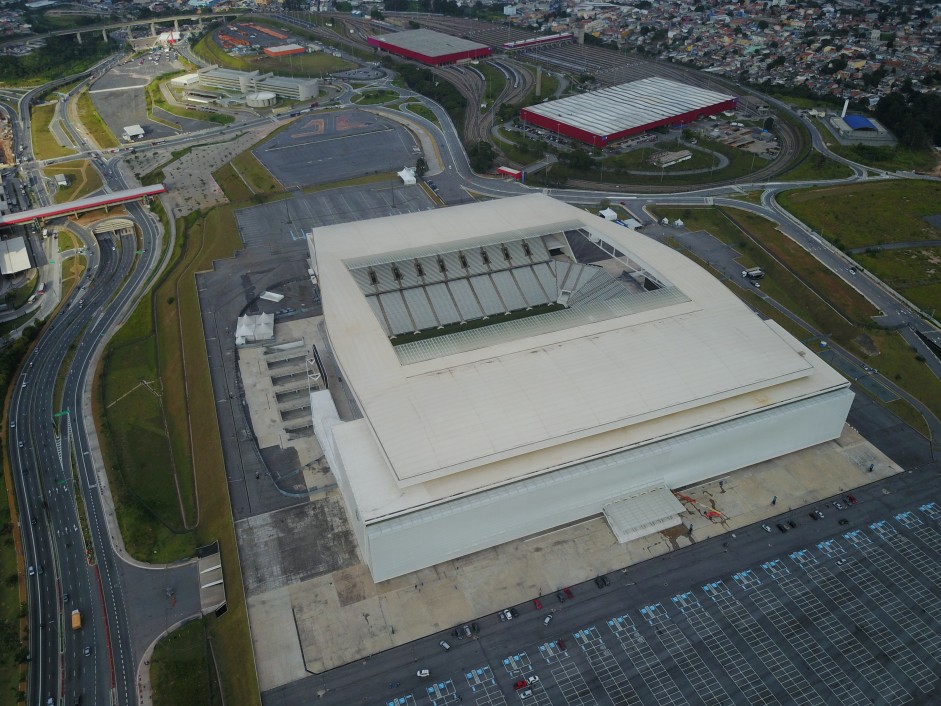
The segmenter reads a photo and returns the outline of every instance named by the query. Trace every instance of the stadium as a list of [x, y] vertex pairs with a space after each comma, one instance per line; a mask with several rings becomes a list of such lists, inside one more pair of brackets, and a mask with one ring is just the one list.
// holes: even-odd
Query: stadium
[[728, 110], [735, 110], [736, 97], [656, 77], [636, 81], [540, 104], [521, 109], [520, 116], [522, 121], [589, 144], [595, 147], [603, 147], [620, 139], [663, 126], [678, 126]]
[[418, 61], [425, 64], [437, 66], [486, 57], [492, 53], [492, 49], [487, 46], [463, 39], [425, 29], [418, 29], [377, 36], [369, 36], [366, 41], [369, 45], [396, 55]]
[[311, 393], [312, 425], [341, 490], [359, 547], [375, 581], [384, 580], [601, 514], [621, 543], [679, 524], [683, 509], [671, 491], [839, 437], [853, 398], [849, 383], [773, 321], [761, 319], [707, 271], [673, 250], [631, 230], [541, 194], [533, 195], [318, 228], [307, 236], [312, 263], [322, 291], [325, 335], [342, 384]]

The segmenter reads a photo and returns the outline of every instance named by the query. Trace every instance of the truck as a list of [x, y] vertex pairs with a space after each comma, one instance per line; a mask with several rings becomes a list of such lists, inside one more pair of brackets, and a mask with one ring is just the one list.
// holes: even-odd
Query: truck
[[763, 278], [765, 276], [763, 272], [760, 267], [755, 267], [741, 271], [741, 276], [745, 278], [755, 280]]
[[82, 626], [81, 614], [78, 609], [74, 609], [71, 614], [71, 625], [73, 630], [79, 630]]

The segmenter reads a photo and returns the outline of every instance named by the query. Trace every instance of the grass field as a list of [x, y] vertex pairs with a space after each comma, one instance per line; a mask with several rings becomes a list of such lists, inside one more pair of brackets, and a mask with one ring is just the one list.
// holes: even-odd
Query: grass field
[[119, 142], [94, 107], [94, 106], [86, 89], [80, 95], [78, 99], [78, 115], [80, 120], [93, 139], [104, 149], [111, 148], [119, 146]]
[[433, 112], [423, 104], [419, 103], [409, 103], [404, 105], [405, 109], [419, 116], [424, 118], [432, 123], [440, 129], [440, 123]]
[[[128, 393], [134, 423], [108, 430], [109, 456], [121, 454], [134, 465], [135, 479], [111, 473], [119, 520], [129, 549], [139, 558], [163, 562], [192, 556], [194, 548], [218, 539], [222, 553], [228, 605], [226, 615], [201, 620], [206, 637], [193, 627], [174, 643], [174, 650], [190, 656], [154, 675], [155, 704], [216, 703], [192, 699], [190, 678], [213, 683], [216, 676], [200, 645], [211, 642], [225, 703], [257, 704], [257, 688], [238, 558], [209, 373], [195, 286], [195, 273], [210, 266], [214, 259], [227, 258], [241, 245], [231, 206], [194, 214], [177, 222], [179, 243], [170, 268], [109, 345], [107, 364], [100, 370], [103, 403]], [[150, 453], [168, 459], [172, 448], [186, 506], [193, 510], [193, 493], [198, 493], [198, 521], [192, 531], [172, 531], [130, 490], [129, 482], [172, 510], [175, 503], [171, 470], [165, 463], [153, 463]], [[153, 394], [138, 386], [141, 379], [152, 380], [162, 396], [163, 412], [161, 416]], [[111, 424], [121, 415], [98, 405], [98, 413]], [[180, 670], [193, 672], [189, 677], [180, 678]], [[156, 379], [158, 359], [161, 378]], [[189, 439], [200, 440], [190, 448]], [[182, 523], [177, 509], [176, 524]]]
[[235, 157], [231, 162], [232, 166], [253, 192], [262, 194], [278, 192], [283, 190], [283, 186], [274, 177], [271, 173], [249, 150]]
[[[205, 625], [203, 621], [194, 621], [171, 633], [160, 641], [154, 649], [150, 665], [152, 681], [160, 686], [160, 691], [154, 691], [154, 701], [155, 705], [189, 703], [210, 706], [222, 703], [214, 678], [209, 678], [212, 667], [208, 641], [205, 634]], [[171, 697], [181, 697], [174, 701], [169, 701]]]
[[[941, 384], [896, 333], [875, 327], [870, 318], [876, 311], [868, 301], [846, 283], [824, 267], [811, 255], [777, 231], [773, 223], [757, 215], [732, 209], [722, 210], [710, 208], [656, 208], [657, 217], [682, 218], [690, 230], [705, 230], [744, 254], [739, 261], [743, 267], [760, 266], [768, 275], [762, 280], [762, 290], [819, 331], [830, 335], [835, 342], [878, 369], [887, 377], [931, 408], [934, 414], [941, 415]], [[922, 434], [927, 431], [924, 419], [906, 402], [899, 400], [887, 406]], [[757, 307], [799, 337], [803, 337], [791, 321], [769, 306]], [[744, 298], [752, 304], [761, 300], [749, 291]], [[733, 286], [733, 291], [742, 296], [741, 290]]]
[[[306, 77], [314, 78], [338, 71], [342, 71], [352, 67], [350, 63], [325, 52], [314, 52], [278, 58], [262, 55], [251, 57], [230, 57], [215, 41], [210, 33], [197, 42], [194, 48], [196, 54], [206, 60], [223, 67], [247, 71], [272, 72], [283, 76]], [[297, 32], [296, 28], [292, 27], [291, 32]]]
[[923, 216], [941, 213], [941, 184], [917, 180], [900, 180], [791, 191], [781, 195], [778, 202], [816, 231], [841, 248], [873, 247], [888, 243], [941, 239], [941, 232], [923, 220]]
[[941, 247], [878, 251], [858, 253], [853, 256], [860, 265], [925, 311], [937, 313], [941, 310]]
[[62, 203], [74, 200], [90, 194], [102, 187], [102, 180], [98, 171], [86, 160], [75, 160], [77, 161], [63, 162], [43, 169], [43, 173], [50, 178], [57, 174], [65, 174], [69, 179], [69, 187], [60, 188], [56, 191], [54, 199], [56, 203]]
[[775, 181], [791, 181], [844, 179], [853, 176], [853, 171], [850, 167], [826, 157], [821, 153], [813, 151], [799, 164], [782, 175], [775, 177]]
[[50, 129], [50, 125], [55, 113], [55, 104], [44, 104], [33, 106], [31, 112], [31, 132], [34, 155], [36, 159], [42, 160], [66, 156], [74, 154], [74, 150], [60, 146]]
[[33, 269], [27, 279], [24, 285], [8, 291], [5, 298], [7, 303], [11, 309], [15, 309], [25, 304], [36, 288], [38, 277], [37, 270]]
[[62, 252], [80, 247], [81, 245], [78, 238], [68, 230], [63, 229], [57, 232], [58, 252]]
[[[890, 171], [900, 170], [907, 171], [918, 171], [929, 170], [937, 165], [938, 159], [929, 151], [913, 151], [908, 149], [896, 147], [873, 147], [865, 145], [843, 146], [834, 140], [829, 145], [831, 150], [835, 153], [851, 160], [867, 166]], [[825, 128], [820, 128], [824, 135], [829, 135]]]
[[394, 91], [382, 89], [371, 90], [355, 95], [352, 102], [358, 105], [373, 105], [386, 103], [398, 97], [398, 93]]

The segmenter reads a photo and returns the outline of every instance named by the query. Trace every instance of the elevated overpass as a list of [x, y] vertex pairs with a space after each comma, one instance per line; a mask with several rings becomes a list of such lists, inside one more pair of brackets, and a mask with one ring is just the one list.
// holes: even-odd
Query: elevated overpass
[[12, 213], [0, 216], [0, 228], [36, 222], [44, 222], [52, 218], [63, 216], [73, 215], [100, 208], [105, 208], [158, 195], [167, 191], [166, 187], [162, 183], [157, 185], [112, 192], [64, 203]]
[[80, 43], [83, 34], [101, 32], [104, 39], [107, 40], [107, 34], [110, 30], [150, 25], [152, 35], [157, 36], [156, 26], [173, 23], [174, 29], [178, 31], [180, 21], [197, 21], [200, 25], [205, 21], [212, 21], [216, 19], [232, 19], [248, 13], [244, 10], [206, 14], [185, 14], [134, 20], [123, 20], [63, 29], [37, 34], [26, 35], [0, 43], [0, 47], [12, 46], [51, 36], [59, 36], [76, 35]]

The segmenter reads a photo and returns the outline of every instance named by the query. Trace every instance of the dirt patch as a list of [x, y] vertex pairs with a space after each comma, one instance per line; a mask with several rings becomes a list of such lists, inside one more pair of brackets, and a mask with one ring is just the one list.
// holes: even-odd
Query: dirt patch
[[375, 586], [372, 581], [367, 568], [364, 564], [358, 564], [333, 573], [332, 578], [340, 605], [344, 607], [359, 602], [376, 595]]
[[859, 346], [860, 350], [870, 357], [879, 355], [880, 351], [872, 339], [867, 334], [861, 334], [854, 338], [854, 342]]

